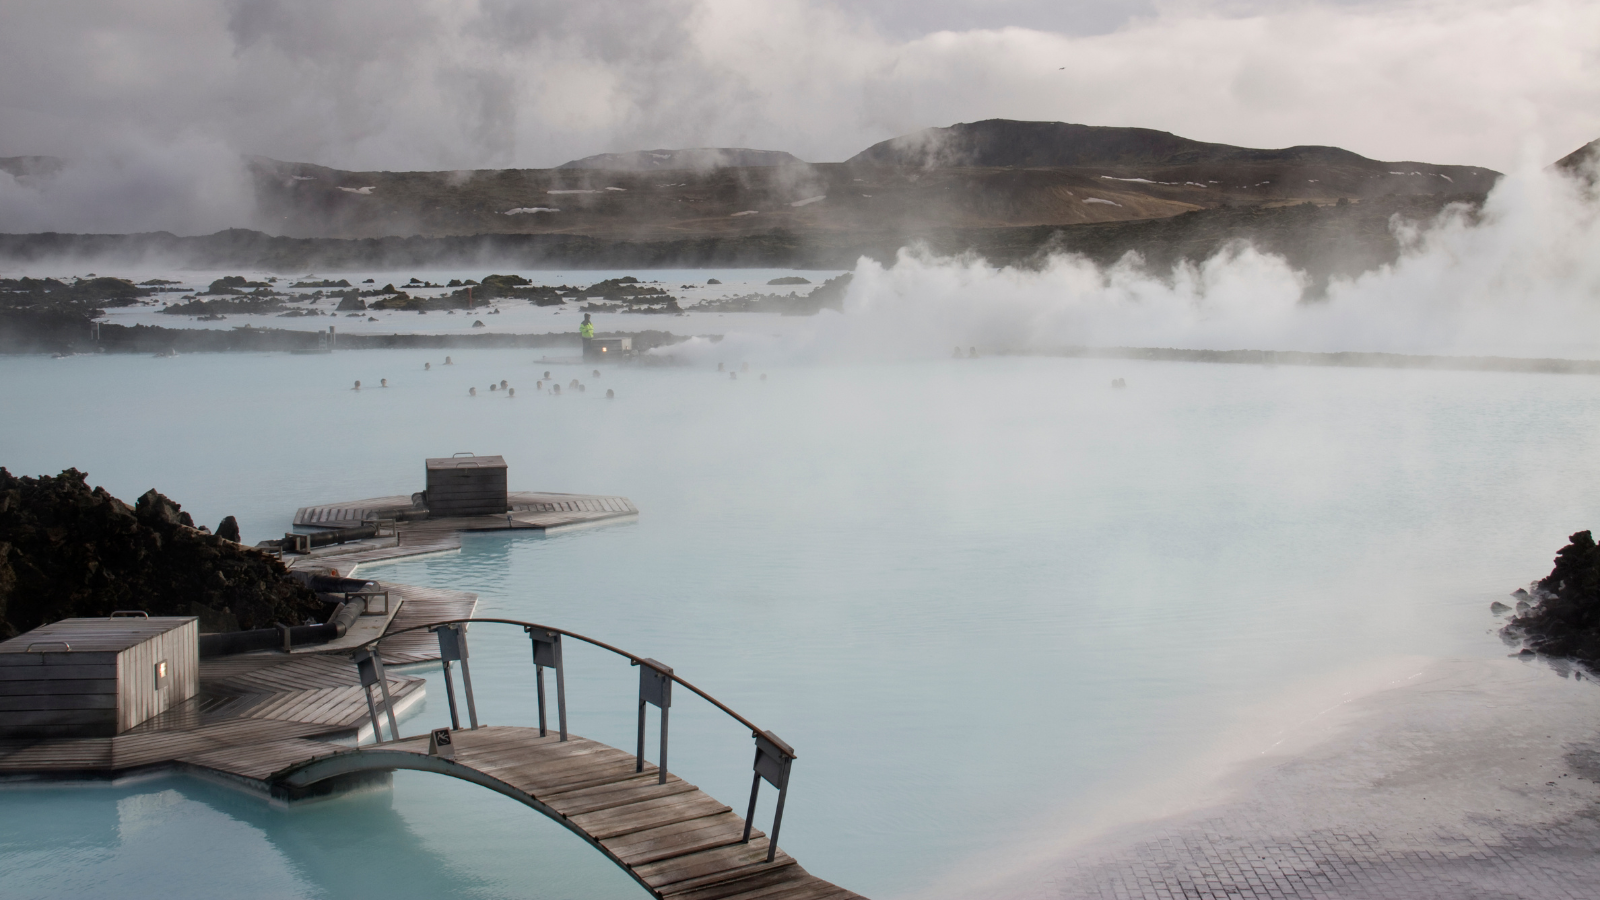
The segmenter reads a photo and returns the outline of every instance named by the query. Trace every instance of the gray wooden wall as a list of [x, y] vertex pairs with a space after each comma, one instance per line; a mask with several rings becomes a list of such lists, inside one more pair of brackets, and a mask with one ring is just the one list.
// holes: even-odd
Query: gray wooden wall
[[[42, 652], [0, 652], [0, 737], [110, 737], [127, 730], [194, 696], [198, 688], [198, 624], [194, 619], [120, 650], [44, 650], [57, 635], [41, 636], [38, 645]], [[168, 663], [167, 685], [159, 690], [155, 687], [155, 664], [164, 658]]]
[[[198, 688], [198, 623], [192, 621], [122, 651], [117, 660], [119, 685], [117, 709], [117, 732], [125, 731], [193, 696]], [[158, 691], [155, 686], [155, 665], [160, 659], [168, 662], [167, 685]]]
[[436, 517], [504, 514], [508, 510], [507, 468], [486, 466], [443, 469], [427, 469], [427, 504], [430, 516]]

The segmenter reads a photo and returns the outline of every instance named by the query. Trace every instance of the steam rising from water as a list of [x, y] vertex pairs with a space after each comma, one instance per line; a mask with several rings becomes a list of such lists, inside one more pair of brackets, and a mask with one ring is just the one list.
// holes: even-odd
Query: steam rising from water
[[238, 153], [219, 141], [190, 135], [162, 144], [139, 142], [120, 147], [114, 152], [95, 152], [67, 161], [58, 173], [16, 177], [0, 171], [0, 228], [17, 233], [37, 232], [106, 233], [169, 231], [180, 234], [202, 234], [252, 224], [256, 214], [253, 187]]
[[1199, 264], [1183, 263], [1167, 272], [1151, 272], [1133, 254], [1107, 269], [1069, 254], [1053, 256], [1039, 270], [995, 267], [976, 257], [941, 258], [917, 249], [905, 250], [890, 267], [864, 259], [858, 264], [843, 316], [827, 316], [812, 335], [799, 339], [731, 335], [719, 345], [703, 341], [667, 351], [700, 357], [859, 358], [928, 358], [975, 346], [982, 353], [1046, 352], [1067, 347], [1161, 347], [1226, 350], [1372, 351], [1451, 355], [1600, 358], [1600, 215], [1584, 184], [1530, 165], [1502, 181], [1477, 217], [1467, 206], [1450, 207], [1432, 223], [1390, 222], [1405, 249], [1399, 262], [1352, 280], [1334, 282], [1322, 301], [1303, 297], [1308, 279], [1282, 259], [1240, 243]]

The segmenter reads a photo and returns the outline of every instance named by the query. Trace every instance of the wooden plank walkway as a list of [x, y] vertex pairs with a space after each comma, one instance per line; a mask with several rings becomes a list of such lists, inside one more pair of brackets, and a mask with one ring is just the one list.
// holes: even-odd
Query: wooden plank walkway
[[[392, 602], [398, 600], [402, 604], [386, 630], [386, 634], [431, 623], [472, 617], [477, 602], [475, 594], [416, 586], [387, 584]], [[439, 658], [437, 636], [425, 630], [418, 630], [383, 641], [380, 645], [380, 654], [385, 664], [407, 664], [431, 661]]]
[[[317, 548], [307, 554], [285, 554], [285, 562], [292, 568], [331, 568], [350, 578], [361, 565], [459, 551], [462, 532], [524, 530], [546, 533], [637, 518], [638, 510], [626, 497], [528, 492], [511, 492], [508, 496], [510, 510], [504, 515], [433, 518], [398, 523], [394, 537], [371, 538]], [[298, 527], [342, 528], [356, 526], [373, 519], [388, 518], [412, 510], [410, 498], [398, 495], [298, 509], [293, 523]]]
[[[0, 740], [0, 778], [25, 776], [113, 778], [146, 768], [178, 765], [213, 769], [224, 775], [258, 779], [293, 760], [328, 752], [327, 740], [370, 735], [369, 713], [357, 670], [347, 652], [286, 654], [269, 652], [201, 660], [198, 695], [113, 738]], [[477, 601], [472, 593], [380, 583], [400, 606], [385, 633], [432, 622], [471, 617]], [[381, 644], [385, 664], [421, 663], [438, 659], [437, 639], [425, 629]], [[423, 697], [424, 679], [389, 671], [386, 675], [391, 701], [400, 713]]]
[[[456, 776], [506, 794], [556, 820], [612, 859], [655, 897], [665, 900], [860, 900], [858, 895], [811, 875], [779, 848], [769, 863], [767, 835], [752, 829], [750, 842], [742, 842], [745, 823], [733, 810], [673, 774], [659, 784], [659, 771], [624, 751], [576, 736], [565, 742], [532, 728], [488, 727], [453, 732], [451, 759], [429, 754], [427, 736], [354, 747], [332, 745], [328, 739], [360, 738], [371, 725], [367, 699], [348, 649], [308, 653], [259, 653], [200, 661], [200, 691], [195, 697], [114, 738], [0, 741], [0, 779], [107, 777], [170, 768], [216, 778], [286, 799], [313, 794], [347, 777], [414, 769]], [[357, 541], [284, 558], [291, 567], [337, 569], [348, 577], [361, 565], [459, 549], [462, 531], [527, 529], [545, 531], [637, 517], [638, 511], [626, 498], [582, 495], [513, 493], [507, 515], [430, 519], [398, 525], [396, 537]], [[382, 633], [393, 634], [430, 623], [471, 618], [477, 601], [471, 593], [380, 583], [397, 607]], [[299, 509], [296, 526], [341, 527], [411, 509], [410, 497], [390, 497]], [[382, 661], [390, 665], [438, 660], [437, 636], [419, 628], [381, 643]], [[395, 715], [423, 696], [424, 680], [388, 671], [384, 676]]]
[[[637, 515], [638, 509], [625, 497], [541, 492], [508, 492], [509, 514], [524, 527], [544, 528], [582, 521]], [[414, 510], [410, 496], [395, 495], [384, 497], [299, 508], [295, 514], [294, 525], [300, 527], [344, 528], [357, 526], [374, 519], [389, 519]], [[435, 519], [422, 521], [447, 521], [480, 522], [480, 527], [492, 530], [509, 526], [495, 524], [504, 518], [498, 515], [453, 519]], [[462, 530], [478, 530], [470, 527]]]
[[429, 755], [426, 736], [355, 749], [330, 750], [314, 758], [302, 759], [273, 773], [268, 780], [279, 796], [291, 796], [328, 778], [362, 772], [414, 769], [460, 777], [509, 795], [561, 823], [611, 858], [654, 896], [666, 900], [853, 900], [860, 896], [810, 874], [779, 848], [769, 863], [767, 835], [754, 829], [749, 843], [741, 843], [745, 821], [725, 805], [672, 774], [660, 785], [656, 767], [646, 764], [639, 774], [633, 754], [573, 735], [564, 743], [553, 733], [541, 738], [536, 728], [488, 727], [453, 732], [453, 759]]

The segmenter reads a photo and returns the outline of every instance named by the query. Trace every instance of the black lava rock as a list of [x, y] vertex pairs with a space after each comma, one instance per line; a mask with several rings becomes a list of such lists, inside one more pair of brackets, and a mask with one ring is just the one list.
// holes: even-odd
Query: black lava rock
[[312, 591], [289, 576], [280, 559], [194, 528], [190, 516], [175, 502], [151, 489], [131, 508], [101, 488], [89, 488], [86, 474], [70, 468], [55, 477], [19, 478], [0, 467], [0, 639], [67, 617], [105, 617], [115, 610], [143, 610], [152, 615], [199, 615], [202, 631], [265, 628], [277, 622], [298, 622], [324, 614], [324, 606]]
[[1519, 614], [1507, 627], [1520, 634], [1529, 647], [1541, 653], [1575, 659], [1592, 668], [1600, 669], [1600, 550], [1588, 530], [1570, 535], [1569, 544], [1558, 552], [1552, 572], [1538, 583], [1526, 610], [1518, 603]]

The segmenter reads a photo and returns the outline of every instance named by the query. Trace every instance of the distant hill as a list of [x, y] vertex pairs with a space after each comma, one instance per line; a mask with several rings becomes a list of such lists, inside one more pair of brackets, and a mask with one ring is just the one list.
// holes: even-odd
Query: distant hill
[[1337, 167], [1401, 175], [1419, 171], [1423, 175], [1446, 176], [1456, 190], [1481, 190], [1492, 184], [1499, 173], [1479, 167], [1372, 160], [1342, 148], [1310, 145], [1276, 149], [1255, 149], [1193, 140], [1165, 132], [1142, 128], [1091, 126], [1067, 123], [994, 119], [971, 123], [961, 123], [945, 128], [930, 128], [881, 142], [848, 159], [846, 164], [909, 167], [993, 167], [1036, 168], [1138, 166], [1169, 168], [1246, 166]]
[[260, 224], [280, 234], [309, 237], [505, 234], [579, 235], [609, 240], [673, 240], [773, 233], [907, 235], [928, 228], [973, 229], [1072, 225], [1156, 219], [1204, 209], [1364, 202], [1385, 197], [1483, 195], [1500, 175], [1482, 167], [1375, 161], [1333, 146], [1260, 150], [1200, 142], [1155, 130], [993, 120], [919, 132], [876, 145], [844, 163], [807, 164], [786, 153], [736, 149], [660, 150], [587, 157], [553, 169], [505, 169], [447, 172], [355, 172], [253, 158]]
[[556, 168], [563, 169], [593, 169], [621, 171], [677, 170], [703, 170], [730, 167], [755, 167], [805, 165], [803, 161], [787, 152], [738, 148], [695, 148], [675, 150], [659, 149], [655, 150], [600, 154], [566, 162]]
[[1572, 173], [1587, 173], [1592, 177], [1594, 169], [1585, 167], [1593, 167], [1600, 158], [1600, 138], [1587, 144], [1557, 161], [1553, 164], [1554, 168]]
[[[848, 261], [858, 252], [881, 253], [938, 234], [986, 253], [1026, 256], [1053, 232], [1152, 222], [1189, 222], [1131, 232], [1153, 240], [1218, 231], [1257, 221], [1243, 212], [1263, 211], [1262, 221], [1301, 222], [1275, 213], [1293, 206], [1324, 245], [1336, 244], [1325, 229], [1378, 227], [1374, 241], [1390, 241], [1384, 211], [1435, 210], [1454, 200], [1477, 203], [1501, 176], [1489, 168], [1371, 160], [1341, 148], [1308, 146], [1263, 150], [1202, 142], [1150, 129], [994, 120], [925, 130], [877, 144], [843, 163], [806, 164], [789, 153], [738, 148], [654, 150], [593, 156], [554, 168], [445, 171], [354, 171], [255, 157], [247, 159], [257, 204], [253, 227], [285, 238], [396, 239], [385, 255], [415, 240], [420, 255], [515, 246], [556, 266], [564, 259], [721, 259], [777, 260], [785, 255]], [[16, 158], [0, 161], [6, 171], [42, 172], [50, 163]], [[230, 239], [217, 239], [206, 254], [245, 253]], [[271, 252], [293, 258], [287, 243]]]

